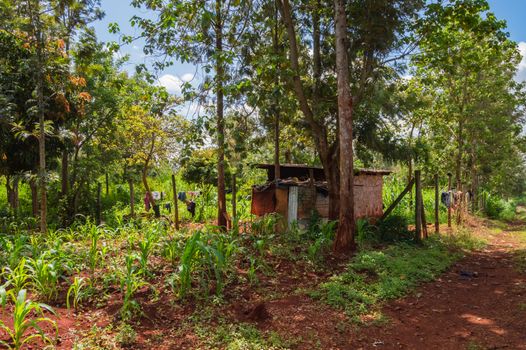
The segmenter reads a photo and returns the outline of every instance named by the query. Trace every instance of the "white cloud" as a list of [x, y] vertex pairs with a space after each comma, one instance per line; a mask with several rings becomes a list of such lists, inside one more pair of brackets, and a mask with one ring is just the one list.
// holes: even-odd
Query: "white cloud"
[[194, 74], [190, 73], [187, 73], [181, 76], [181, 80], [185, 82], [188, 82], [194, 79]]
[[522, 81], [526, 81], [526, 42], [519, 42], [518, 46], [522, 59], [518, 67], [518, 71], [516, 76], [516, 80], [520, 82]]
[[165, 87], [168, 92], [172, 94], [180, 94], [181, 92], [182, 86], [184, 82], [179, 77], [169, 74], [165, 74], [159, 78], [159, 85]]

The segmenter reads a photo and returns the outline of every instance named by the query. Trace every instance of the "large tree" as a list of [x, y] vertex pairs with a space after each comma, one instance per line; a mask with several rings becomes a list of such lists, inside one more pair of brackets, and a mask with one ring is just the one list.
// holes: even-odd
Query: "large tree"
[[[143, 6], [157, 13], [157, 19], [133, 17], [132, 24], [137, 24], [142, 30], [147, 42], [145, 49], [146, 53], [160, 52], [184, 62], [191, 62], [200, 66], [205, 74], [201, 88], [201, 102], [206, 102], [212, 100], [215, 107], [215, 121], [214, 126], [217, 149], [217, 166], [218, 180], [217, 184], [218, 202], [218, 210], [217, 223], [219, 227], [226, 227], [228, 216], [226, 206], [225, 181], [225, 98], [230, 101], [235, 94], [230, 93], [234, 87], [231, 83], [231, 71], [238, 59], [238, 51], [240, 47], [240, 38], [250, 18], [251, 1], [240, 1], [226, 0], [204, 1], [172, 0], [161, 3], [147, 0], [133, 0], [132, 4], [138, 7]], [[214, 94], [214, 99], [207, 98], [207, 93], [212, 90]]]

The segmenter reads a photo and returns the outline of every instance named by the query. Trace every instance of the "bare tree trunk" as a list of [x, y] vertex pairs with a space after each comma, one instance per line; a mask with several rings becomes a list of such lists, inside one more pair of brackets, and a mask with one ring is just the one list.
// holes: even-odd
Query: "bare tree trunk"
[[[275, 180], [279, 179], [281, 178], [280, 155], [280, 116], [279, 99], [274, 97], [274, 156]], [[275, 55], [279, 55], [279, 41], [278, 11], [277, 6], [275, 6], [275, 26], [273, 36], [273, 47]], [[279, 80], [280, 74], [277, 74], [275, 83], [275, 87], [279, 89], [280, 82]]]
[[152, 133], [152, 140], [151, 144], [150, 151], [145, 161], [142, 172], [142, 181], [149, 199], [149, 201], [152, 207], [156, 204], [154, 199], [148, 183], [147, 178], [149, 166], [150, 161], [153, 155], [153, 151], [155, 146], [155, 134]]
[[65, 148], [62, 152], [61, 163], [61, 194], [63, 198], [67, 195], [69, 187], [68, 174], [69, 163], [68, 158], [68, 153], [66, 149]]
[[340, 195], [339, 222], [333, 249], [338, 252], [347, 252], [355, 249], [354, 234], [355, 223], [354, 212], [354, 205], [353, 186], [354, 188], [353, 159], [352, 110], [352, 99], [349, 86], [349, 66], [347, 54], [347, 21], [344, 0], [335, 0], [335, 24], [336, 58], [338, 97], [339, 131], [340, 159]]
[[30, 191], [31, 189], [32, 207], [32, 211], [33, 217], [37, 217], [39, 213], [39, 211], [38, 190], [36, 181], [32, 179], [32, 180], [29, 181]]
[[222, 55], [223, 51], [223, 34], [222, 11], [222, 0], [216, 0], [215, 7], [216, 12], [215, 21], [215, 30], [216, 40], [215, 44], [216, 64], [216, 93], [217, 132], [218, 162], [217, 166], [218, 176], [217, 193], [218, 191], [218, 210], [217, 225], [222, 228], [227, 228], [227, 223], [226, 196], [225, 189], [225, 175], [224, 164], [225, 160], [224, 151], [225, 146], [224, 121], [224, 94], [223, 90], [224, 76], [224, 63]]
[[130, 196], [130, 213], [133, 218], [135, 215], [135, 209], [134, 211], [135, 203], [135, 197], [133, 181], [130, 177], [128, 180], [129, 184]]
[[461, 118], [458, 123], [458, 127], [457, 144], [458, 144], [456, 164], [456, 186], [457, 191], [462, 191], [462, 167], [463, 145], [463, 122]]
[[[47, 199], [46, 176], [46, 167], [45, 132], [45, 121], [44, 98], [44, 80], [43, 63], [44, 59], [43, 49], [44, 41], [42, 37], [43, 35], [40, 26], [40, 18], [38, 18], [36, 26], [37, 26], [37, 70], [38, 74], [37, 83], [37, 101], [39, 113], [39, 170], [40, 203], [40, 231], [44, 234], [47, 230]], [[40, 11], [39, 6], [39, 1], [37, 1], [37, 7], [36, 12]], [[38, 17], [41, 15], [37, 14]]]

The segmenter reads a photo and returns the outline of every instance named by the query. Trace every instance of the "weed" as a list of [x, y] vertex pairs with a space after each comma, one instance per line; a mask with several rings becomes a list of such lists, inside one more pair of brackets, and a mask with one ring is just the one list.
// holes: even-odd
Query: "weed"
[[120, 325], [118, 329], [118, 332], [115, 337], [116, 342], [123, 347], [129, 347], [133, 345], [136, 341], [137, 334], [136, 332], [131, 325], [125, 323], [121, 325]]

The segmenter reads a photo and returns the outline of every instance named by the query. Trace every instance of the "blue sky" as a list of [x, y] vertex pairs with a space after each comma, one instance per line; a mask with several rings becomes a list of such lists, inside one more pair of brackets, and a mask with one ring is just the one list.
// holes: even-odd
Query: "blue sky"
[[[510, 38], [518, 43], [523, 59], [519, 67], [518, 80], [526, 80], [526, 22], [524, 18], [526, 15], [526, 0], [489, 0], [491, 10], [499, 19], [503, 19], [507, 21]], [[130, 6], [130, 0], [102, 0], [102, 7], [106, 14], [105, 18], [93, 24], [101, 41], [119, 41], [119, 37], [108, 33], [108, 24], [114, 22], [118, 23], [122, 33], [129, 35], [136, 36], [140, 33], [129, 25], [129, 19], [134, 15], [144, 16], [148, 14]], [[191, 64], [177, 64], [168, 68], [160, 74], [160, 84], [166, 87], [172, 93], [179, 93], [182, 81], [190, 81], [195, 76], [195, 69]], [[121, 47], [121, 54], [130, 56], [129, 64], [125, 67], [130, 71], [134, 71], [135, 64], [149, 63], [148, 59], [142, 52], [143, 41], [138, 40], [132, 44]]]

